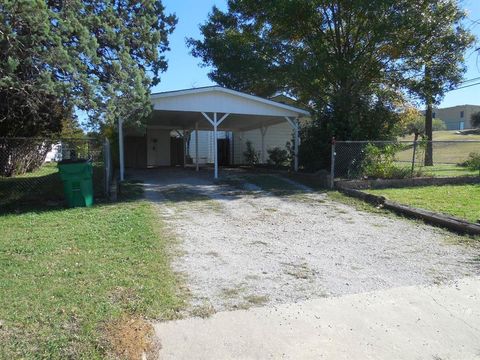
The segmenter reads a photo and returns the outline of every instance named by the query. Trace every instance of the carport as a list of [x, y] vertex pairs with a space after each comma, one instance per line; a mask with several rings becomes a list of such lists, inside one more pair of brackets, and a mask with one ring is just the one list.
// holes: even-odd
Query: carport
[[[158, 93], [152, 94], [151, 99], [153, 110], [151, 117], [148, 121], [148, 125], [155, 129], [176, 130], [180, 129], [186, 132], [195, 130], [196, 140], [195, 158], [196, 162], [196, 168], [198, 172], [198, 130], [204, 130], [213, 131], [214, 141], [214, 178], [218, 178], [218, 154], [217, 147], [218, 131], [246, 131], [260, 128], [263, 142], [268, 127], [285, 121], [289, 123], [294, 133], [294, 170], [298, 171], [299, 122], [299, 118], [310, 116], [307, 111], [288, 105], [237, 91], [217, 86], [208, 87]], [[125, 161], [123, 127], [123, 119], [119, 119], [119, 134], [120, 178], [124, 181]]]

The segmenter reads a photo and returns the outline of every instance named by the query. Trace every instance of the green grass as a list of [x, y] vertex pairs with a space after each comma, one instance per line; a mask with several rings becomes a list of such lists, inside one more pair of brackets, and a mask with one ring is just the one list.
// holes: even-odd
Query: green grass
[[[471, 170], [466, 167], [453, 164], [436, 164], [433, 166], [424, 167], [426, 166], [418, 166], [418, 162], [415, 167], [416, 176], [439, 177], [447, 177], [470, 176], [479, 176], [479, 172]], [[406, 162], [397, 162], [396, 165], [403, 168], [411, 169], [411, 164]]]
[[[465, 141], [461, 143], [434, 143], [433, 148], [433, 156], [435, 164], [450, 164], [449, 166], [462, 163], [468, 159], [470, 153], [480, 152], [480, 135], [476, 134], [463, 135], [459, 134], [455, 131], [435, 131], [433, 134], [433, 141]], [[397, 160], [404, 162], [411, 162], [413, 147], [409, 146], [406, 150], [398, 152], [396, 155]], [[399, 139], [400, 141], [413, 141], [413, 134]], [[423, 154], [424, 150], [418, 150]], [[479, 141], [477, 142], [470, 142], [472, 141]]]
[[393, 217], [391, 216], [395, 216], [390, 212], [382, 208], [376, 207], [371, 204], [356, 198], [348, 196], [338, 191], [328, 191], [327, 194], [330, 199], [337, 202], [347, 205], [351, 206], [360, 211], [364, 211], [383, 215]]
[[[458, 134], [456, 130], [444, 130], [440, 131], [434, 131], [433, 134], [433, 140], [436, 141], [467, 140], [473, 140], [480, 141], [480, 135], [478, 134], [467, 134], [469, 135]], [[413, 141], [414, 137], [413, 133], [410, 135], [406, 136], [399, 139], [399, 140], [406, 141]]]
[[424, 167], [421, 168], [422, 173], [427, 176], [442, 177], [447, 177], [468, 176], [477, 176], [479, 175], [478, 171], [471, 170], [466, 167], [456, 165], [452, 164], [435, 164], [434, 166]]
[[139, 199], [132, 199], [121, 203], [97, 205], [91, 208], [64, 209], [30, 212], [0, 216], [0, 322], [0, 358], [46, 358], [50, 359], [81, 358], [91, 359], [102, 358], [107, 354], [108, 348], [103, 330], [107, 324], [126, 316], [133, 316], [153, 318], [174, 318], [183, 304], [181, 295], [177, 291], [176, 279], [169, 266], [168, 248], [173, 241], [167, 234], [152, 205]]
[[403, 204], [425, 209], [454, 216], [465, 219], [472, 222], [476, 222], [480, 217], [480, 185], [446, 185], [442, 186], [430, 186], [409, 188], [369, 190], [368, 192], [377, 195], [385, 196], [386, 198]]

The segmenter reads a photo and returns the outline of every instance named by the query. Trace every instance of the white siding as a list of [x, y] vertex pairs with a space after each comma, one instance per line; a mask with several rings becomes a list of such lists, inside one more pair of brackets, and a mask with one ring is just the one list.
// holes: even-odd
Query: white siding
[[[276, 147], [286, 149], [286, 142], [292, 142], [292, 127], [286, 122], [271, 126], [267, 128], [264, 140], [265, 144], [265, 152], [264, 157], [266, 163], [268, 160], [268, 149]], [[243, 153], [246, 149], [246, 142], [250, 141], [257, 152], [260, 152], [260, 161], [262, 158], [261, 150], [262, 152], [261, 129], [247, 131], [234, 133], [234, 164], [244, 164], [245, 161]]]
[[[198, 131], [198, 138], [199, 144], [198, 148], [199, 154], [199, 163], [214, 163], [214, 140], [213, 131]], [[192, 131], [189, 147], [189, 153], [193, 160], [193, 163], [195, 163], [195, 143], [196, 139], [195, 135], [195, 131]], [[224, 131], [218, 131], [218, 138], [222, 139], [227, 137], [227, 133]]]

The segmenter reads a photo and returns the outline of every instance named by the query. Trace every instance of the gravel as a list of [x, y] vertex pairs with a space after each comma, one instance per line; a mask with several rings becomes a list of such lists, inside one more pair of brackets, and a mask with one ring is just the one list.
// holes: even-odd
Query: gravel
[[224, 185], [214, 185], [209, 178], [210, 174], [197, 175], [187, 171], [161, 171], [157, 173], [147, 172], [143, 174], [146, 186], [146, 197], [155, 202], [167, 225], [180, 238], [179, 251], [173, 262], [174, 270], [183, 274], [191, 296], [190, 315], [208, 316], [212, 312], [256, 306], [295, 302], [313, 298], [336, 296], [409, 285], [444, 283], [468, 276], [480, 274], [478, 246], [462, 244], [460, 238], [445, 231], [417, 222], [397, 217], [360, 211], [350, 206], [331, 200], [326, 194], [309, 192], [302, 188], [302, 195], [275, 196], [251, 184], [244, 184], [243, 191]]

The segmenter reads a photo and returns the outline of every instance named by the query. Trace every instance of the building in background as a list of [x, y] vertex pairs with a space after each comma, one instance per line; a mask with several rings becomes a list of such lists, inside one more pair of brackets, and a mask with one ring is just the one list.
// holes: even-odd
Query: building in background
[[472, 128], [471, 121], [471, 116], [473, 113], [480, 112], [480, 105], [460, 105], [456, 106], [444, 108], [437, 108], [433, 110], [433, 118], [437, 118], [442, 120], [445, 124], [447, 130], [461, 130], [468, 129]]

